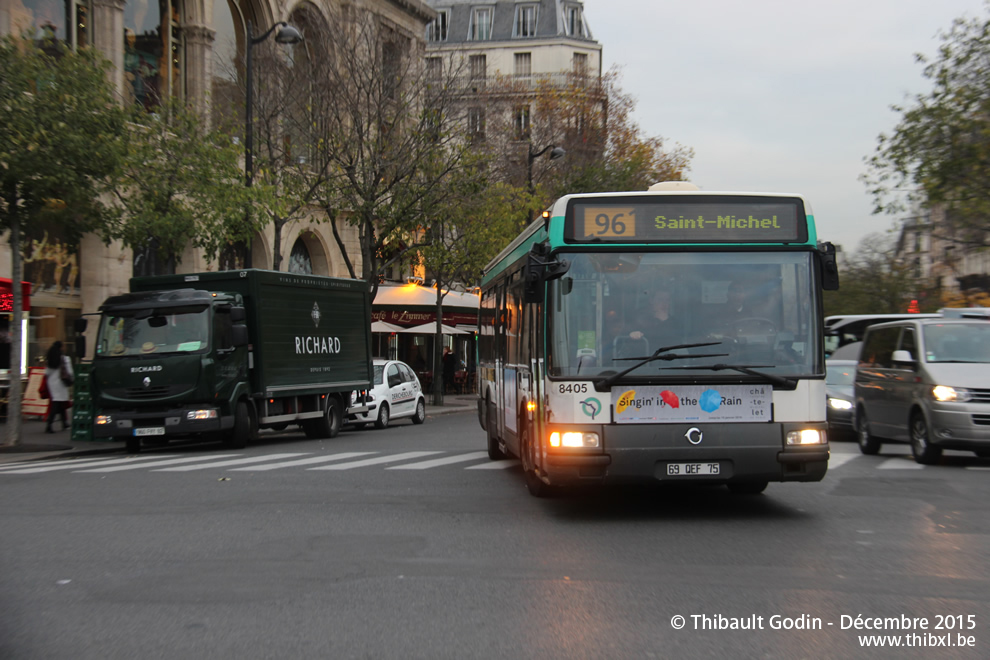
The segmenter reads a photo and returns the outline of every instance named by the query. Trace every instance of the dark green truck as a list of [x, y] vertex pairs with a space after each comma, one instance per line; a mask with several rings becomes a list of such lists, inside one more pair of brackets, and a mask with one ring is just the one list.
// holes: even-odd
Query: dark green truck
[[351, 402], [351, 393], [369, 388], [372, 380], [370, 295], [365, 281], [247, 269], [243, 270], [136, 278], [130, 280], [131, 293], [110, 297], [103, 303], [91, 375], [94, 409], [94, 437], [126, 440], [129, 451], [138, 451], [143, 442], [158, 445], [172, 438], [194, 437], [223, 440], [229, 447], [244, 447], [261, 427], [279, 429], [296, 423], [312, 438], [336, 436]]

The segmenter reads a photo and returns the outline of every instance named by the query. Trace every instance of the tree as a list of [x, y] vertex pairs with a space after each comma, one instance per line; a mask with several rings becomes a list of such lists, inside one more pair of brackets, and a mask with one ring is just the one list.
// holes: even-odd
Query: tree
[[[0, 225], [8, 234], [11, 249], [14, 317], [19, 319], [23, 308], [20, 283], [23, 271], [21, 241], [23, 231], [34, 223], [53, 222], [64, 228], [69, 239], [104, 227], [109, 218], [101, 197], [107, 179], [123, 158], [122, 138], [125, 132], [125, 118], [108, 78], [109, 63], [93, 50], [69, 51], [56, 42], [38, 44], [25, 40], [6, 39], [0, 43]], [[12, 324], [12, 373], [8, 410], [8, 443], [19, 443], [21, 411], [20, 348], [22, 340], [19, 323]]]
[[117, 239], [135, 252], [135, 272], [146, 275], [154, 275], [173, 270], [187, 246], [192, 245], [202, 249], [208, 259], [214, 259], [224, 247], [233, 242], [249, 239], [259, 222], [256, 215], [246, 212], [252, 201], [264, 193], [264, 188], [246, 188], [242, 182], [243, 172], [240, 165], [241, 150], [225, 130], [211, 130], [197, 113], [178, 99], [162, 102], [156, 113], [148, 113], [138, 106], [133, 107], [130, 116], [132, 128], [125, 136], [126, 158], [112, 181], [116, 203], [116, 220], [101, 231], [108, 240]]
[[[841, 291], [825, 291], [825, 315], [851, 314], [906, 313], [911, 300], [921, 297], [922, 283], [913, 274], [911, 265], [897, 259], [896, 243], [892, 234], [871, 234], [863, 239], [857, 251], [841, 274], [842, 286]], [[934, 299], [934, 295], [925, 297]]]
[[955, 20], [949, 32], [940, 32], [941, 45], [934, 60], [919, 54], [915, 58], [924, 65], [923, 75], [933, 84], [930, 92], [916, 95], [908, 105], [892, 107], [902, 117], [891, 134], [880, 134], [874, 156], [866, 158], [867, 170], [862, 178], [874, 200], [876, 212], [900, 213], [916, 204], [927, 207], [939, 204], [946, 205], [951, 222], [945, 239], [973, 245], [986, 245], [990, 213], [990, 19], [959, 19]]
[[[645, 136], [632, 118], [635, 100], [622, 91], [620, 70], [612, 70], [600, 78], [573, 73], [549, 75], [538, 79], [534, 89], [509, 77], [498, 77], [488, 84], [477, 100], [486, 107], [486, 143], [497, 155], [496, 171], [502, 180], [532, 187], [537, 197], [534, 211], [544, 208], [554, 199], [568, 193], [644, 190], [651, 184], [665, 180], [682, 180], [688, 169], [694, 152], [679, 145], [667, 150], [663, 138]], [[551, 163], [549, 159], [532, 157], [551, 145], [561, 147], [566, 151], [566, 158]]]

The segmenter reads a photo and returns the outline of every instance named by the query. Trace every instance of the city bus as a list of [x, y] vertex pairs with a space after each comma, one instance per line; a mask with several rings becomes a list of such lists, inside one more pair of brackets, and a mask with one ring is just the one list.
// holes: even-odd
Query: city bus
[[834, 246], [818, 242], [811, 208], [800, 195], [779, 193], [705, 192], [686, 182], [666, 182], [638, 192], [566, 195], [558, 200], [487, 264], [482, 280], [478, 343], [478, 412], [490, 459], [520, 458], [528, 490], [539, 498], [567, 486], [643, 482], [724, 484], [734, 493], [761, 493], [770, 482], [822, 480], [829, 456], [825, 407], [822, 290], [839, 288]]

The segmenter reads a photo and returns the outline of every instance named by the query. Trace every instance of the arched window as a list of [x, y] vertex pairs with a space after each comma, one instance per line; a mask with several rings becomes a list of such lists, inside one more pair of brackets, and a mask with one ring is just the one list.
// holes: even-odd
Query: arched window
[[243, 111], [246, 91], [242, 85], [245, 26], [244, 18], [238, 6], [229, 0], [213, 0], [213, 26], [215, 33], [212, 50], [211, 108], [213, 126], [222, 128], [242, 137], [244, 120]]
[[22, 0], [10, 12], [11, 34], [35, 39], [40, 42], [53, 39], [66, 42], [70, 47], [88, 46], [90, 42], [90, 0]]
[[299, 237], [294, 244], [290, 254], [288, 272], [299, 274], [313, 274], [313, 268], [309, 250], [303, 240]]
[[158, 107], [163, 99], [173, 96], [183, 96], [182, 80], [184, 49], [178, 0], [130, 0], [125, 4], [124, 17], [124, 67], [125, 93], [131, 101], [150, 111]]

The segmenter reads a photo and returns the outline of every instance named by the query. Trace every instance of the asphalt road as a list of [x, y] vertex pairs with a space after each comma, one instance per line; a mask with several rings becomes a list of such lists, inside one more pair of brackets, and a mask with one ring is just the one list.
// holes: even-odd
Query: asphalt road
[[[0, 658], [856, 658], [985, 658], [990, 656], [990, 462], [951, 451], [939, 466], [915, 466], [906, 447], [885, 447], [882, 456], [861, 456], [852, 443], [836, 443], [826, 481], [814, 484], [772, 484], [762, 496], [733, 496], [724, 488], [631, 488], [582, 491], [542, 501], [529, 496], [516, 463], [489, 463], [475, 415], [465, 413], [430, 418], [420, 427], [401, 421], [386, 430], [347, 431], [332, 441], [310, 441], [290, 432], [234, 453], [217, 446], [168, 447], [132, 457], [117, 455], [0, 466]], [[866, 635], [909, 646], [884, 650], [863, 646]]]

